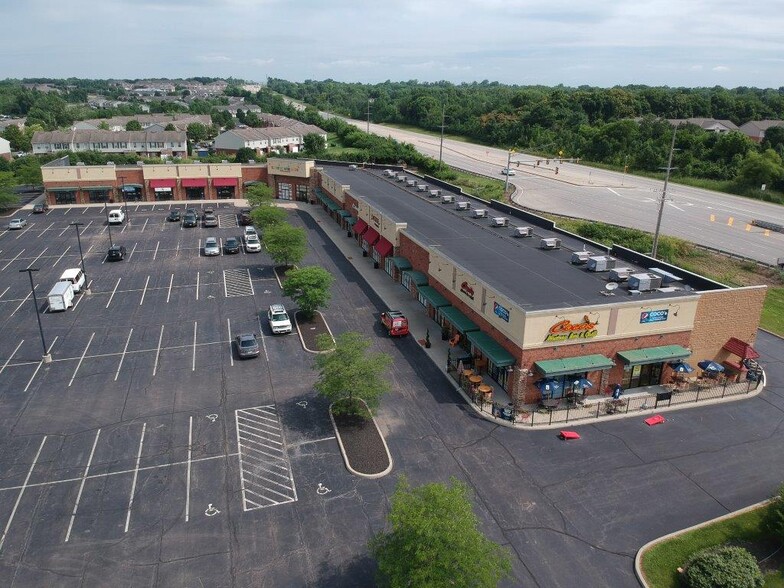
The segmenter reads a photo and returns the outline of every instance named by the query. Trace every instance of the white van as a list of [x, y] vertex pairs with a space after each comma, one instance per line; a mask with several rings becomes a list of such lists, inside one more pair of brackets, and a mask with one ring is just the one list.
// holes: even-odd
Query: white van
[[55, 285], [48, 294], [48, 303], [50, 312], [57, 311], [64, 311], [73, 306], [74, 294], [73, 287], [70, 281], [59, 281]]
[[60, 277], [59, 281], [67, 281], [71, 283], [75, 293], [79, 293], [85, 285], [85, 278], [84, 274], [80, 268], [69, 268], [63, 272], [63, 273]]
[[108, 220], [109, 224], [121, 224], [124, 222], [125, 216], [124, 212], [120, 209], [114, 209], [109, 212], [108, 216]]

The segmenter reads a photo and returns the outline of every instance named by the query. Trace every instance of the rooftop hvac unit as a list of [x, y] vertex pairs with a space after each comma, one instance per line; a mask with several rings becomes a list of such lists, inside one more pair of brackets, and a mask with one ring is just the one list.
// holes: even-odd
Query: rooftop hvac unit
[[561, 245], [561, 240], [558, 238], [543, 238], [540, 242], [540, 249], [549, 250], [560, 249]]
[[348, 167], [348, 169], [353, 171], [357, 169], [357, 165], [354, 164], [350, 164]]
[[470, 202], [466, 201], [457, 201], [459, 202], [455, 202], [455, 209], [458, 210], [464, 211], [469, 209], [470, 207]]
[[487, 216], [487, 210], [485, 209], [474, 209], [471, 214], [472, 219], [473, 218], [486, 218]]
[[635, 274], [631, 274], [628, 278], [627, 282], [629, 290], [646, 291], [651, 291], [660, 287], [662, 281], [661, 277], [655, 274], [645, 273], [639, 273]]
[[406, 176], [402, 174], [398, 174], [396, 177], [396, 181], [401, 182], [403, 182], [407, 180]]
[[440, 194], [440, 190], [436, 189], [434, 189], [429, 191], [429, 197], [438, 197]]
[[532, 227], [526, 226], [520, 226], [516, 227], [513, 227], [512, 232], [512, 236], [517, 238], [524, 237], [532, 237], [533, 235]]
[[616, 259], [609, 256], [593, 256], [588, 258], [587, 265], [588, 271], [599, 272], [607, 271], [615, 267], [616, 263]]
[[629, 267], [617, 267], [610, 270], [608, 279], [613, 282], [621, 282], [627, 280], [634, 270]]
[[420, 192], [424, 192], [428, 190], [428, 185], [424, 184], [418, 184], [417, 186], [417, 190]]
[[407, 187], [413, 187], [416, 185], [416, 181], [414, 180], [407, 180], [406, 183]]
[[652, 267], [648, 269], [652, 273], [661, 276], [663, 283], [667, 283], [677, 281], [682, 281], [682, 278], [672, 273], [661, 268], [656, 267]]
[[495, 217], [491, 219], [490, 226], [493, 227], [504, 227], [508, 226], [509, 220], [507, 217]]
[[443, 195], [441, 198], [441, 202], [444, 203], [450, 203], [454, 202], [454, 196], [452, 195]]
[[592, 253], [588, 251], [574, 251], [571, 257], [571, 263], [576, 265], [580, 265], [585, 264], [592, 255]]
[[383, 172], [383, 175], [389, 177], [395, 175], [395, 173], [393, 170], [389, 169], [385, 169]]

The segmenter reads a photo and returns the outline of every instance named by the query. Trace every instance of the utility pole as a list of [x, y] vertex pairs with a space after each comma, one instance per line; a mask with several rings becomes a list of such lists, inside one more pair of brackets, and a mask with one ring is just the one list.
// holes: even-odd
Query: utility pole
[[660, 230], [661, 225], [669, 178], [671, 170], [676, 168], [672, 168], [672, 162], [677, 129], [677, 124], [674, 129], [672, 138], [665, 178], [658, 214], [652, 249], [652, 256], [655, 260], [657, 254]]
[[442, 105], [442, 111], [441, 134], [440, 138], [439, 161], [440, 166], [442, 162], [443, 144], [444, 137], [445, 121], [445, 102]]
[[374, 99], [372, 98], [368, 98], [367, 117], [367, 132], [369, 135], [370, 131], [370, 121], [371, 109], [371, 105], [374, 101]]
[[80, 231], [79, 227], [85, 224], [81, 222], [72, 222], [69, 226], [75, 226], [76, 230], [78, 244], [80, 255], [82, 271], [85, 281], [85, 285], [84, 294], [91, 294], [91, 290], [89, 286], [83, 255], [80, 239]]
[[507, 191], [509, 180], [509, 176], [511, 160], [512, 153], [514, 152], [514, 149], [511, 149], [508, 153], [508, 158], [506, 168], [505, 180], [504, 189], [504, 198], [505, 196]]
[[114, 246], [113, 245], [113, 242], [111, 232], [111, 223], [109, 222], [108, 209], [106, 202], [104, 207], [105, 211], [108, 230], [109, 239], [110, 243], [110, 247]]

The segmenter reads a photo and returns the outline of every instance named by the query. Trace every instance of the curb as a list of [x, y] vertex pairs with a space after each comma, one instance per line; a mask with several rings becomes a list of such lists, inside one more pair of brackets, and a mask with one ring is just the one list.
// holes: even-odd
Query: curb
[[634, 567], [635, 574], [640, 584], [646, 588], [650, 586], [647, 582], [643, 574], [641, 567], [642, 558], [646, 551], [660, 543], [695, 530], [714, 524], [763, 507], [771, 503], [770, 499], [750, 505], [737, 511], [731, 512], [698, 524], [682, 529], [673, 532], [650, 541], [641, 547], [637, 552], [635, 556]]
[[[295, 324], [297, 328], [297, 333], [300, 339], [303, 349], [309, 353], [318, 354], [328, 353], [330, 350], [318, 351], [320, 350], [311, 350], [306, 346], [299, 327], [299, 323], [297, 319], [297, 313], [300, 311], [298, 310], [294, 313], [294, 318]], [[328, 332], [334, 343], [335, 340], [328, 323], [320, 311], [316, 310], [315, 312], [321, 315]]]
[[[332, 413], [332, 407], [335, 403], [331, 403], [329, 407], [329, 416], [336, 434], [336, 438], [347, 469], [354, 475], [370, 479], [377, 479], [385, 476], [390, 473], [393, 467], [393, 460], [384, 436], [380, 430], [374, 416], [371, 414], [371, 419], [376, 430], [382, 441], [389, 463], [387, 467], [384, 471], [374, 474], [365, 474], [354, 470], [351, 466], [345, 451], [340, 434]], [[365, 406], [367, 409], [366, 401], [359, 399]]]

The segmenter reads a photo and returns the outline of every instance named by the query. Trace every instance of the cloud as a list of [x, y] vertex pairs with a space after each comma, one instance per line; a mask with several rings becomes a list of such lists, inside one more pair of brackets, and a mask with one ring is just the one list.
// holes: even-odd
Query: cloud
[[712, 71], [719, 72], [723, 72], [728, 71], [731, 69], [729, 67], [721, 65], [720, 65], [712, 68]]
[[197, 57], [198, 60], [204, 63], [223, 63], [230, 62], [233, 60], [229, 57], [224, 55], [202, 55]]

